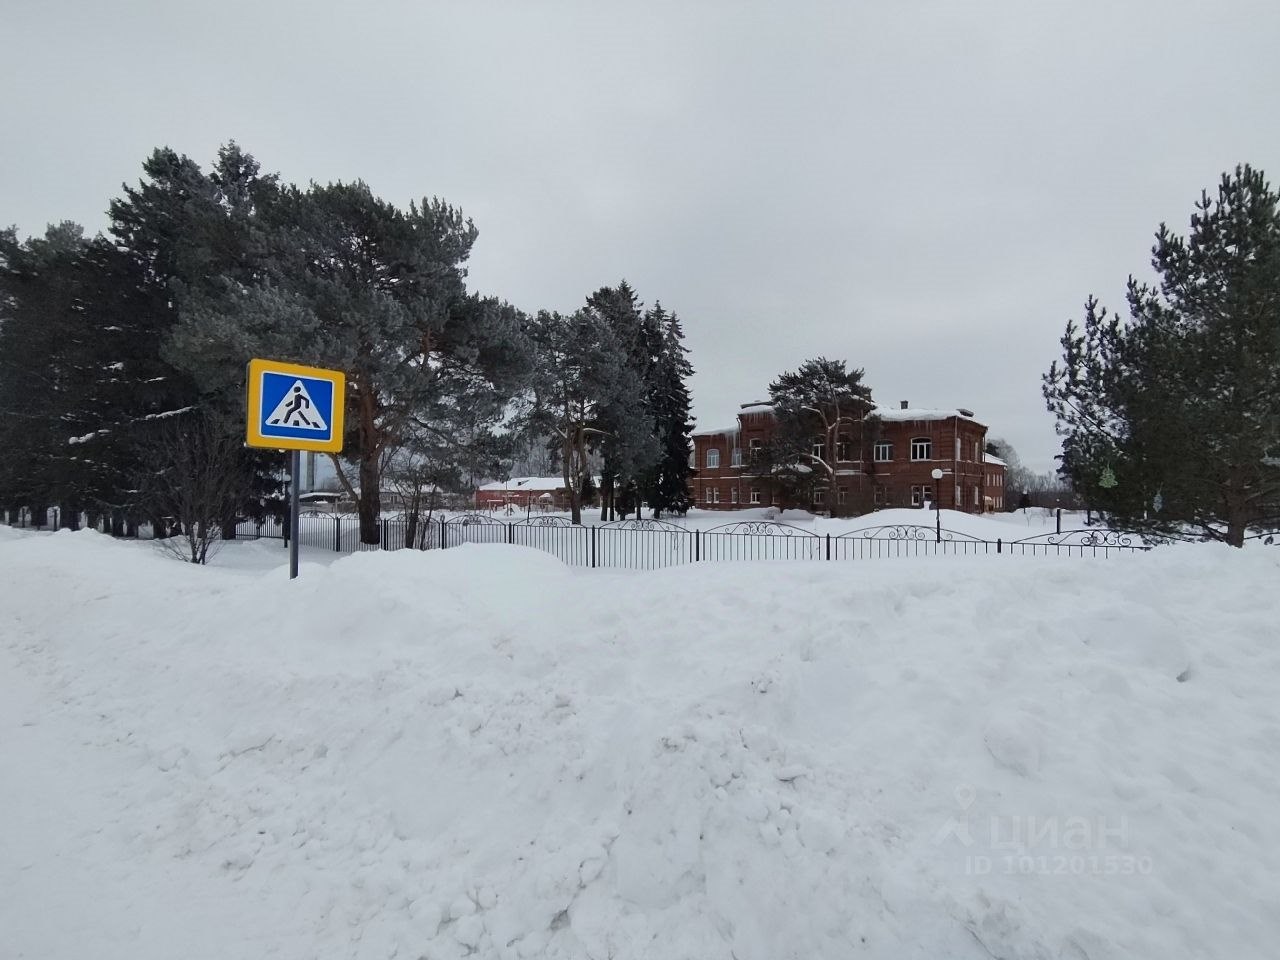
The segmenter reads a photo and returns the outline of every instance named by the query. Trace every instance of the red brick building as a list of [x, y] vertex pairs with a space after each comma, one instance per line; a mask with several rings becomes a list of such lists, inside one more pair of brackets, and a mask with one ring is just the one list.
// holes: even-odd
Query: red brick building
[[[790, 494], [783, 493], [776, 466], [763, 468], [764, 453], [777, 426], [771, 405], [761, 403], [743, 404], [734, 427], [697, 431], [693, 436], [691, 496], [699, 508], [731, 510], [757, 506], [800, 507], [821, 513], [857, 514], [880, 508], [922, 506], [937, 499], [941, 507], [975, 513], [1003, 508], [1005, 465], [984, 452], [987, 428], [968, 410], [914, 408], [904, 401], [898, 408], [877, 407], [833, 438], [816, 436], [806, 462], [787, 466], [793, 476], [811, 477], [810, 483], [789, 484]], [[934, 470], [942, 470], [942, 480], [933, 479]]]

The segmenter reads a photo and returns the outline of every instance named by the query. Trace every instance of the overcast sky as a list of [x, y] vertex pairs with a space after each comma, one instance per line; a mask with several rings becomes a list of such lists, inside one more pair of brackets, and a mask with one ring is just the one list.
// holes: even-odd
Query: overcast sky
[[7, 79], [0, 105], [0, 220], [31, 234], [62, 218], [103, 230], [106, 205], [154, 147], [167, 144], [205, 165], [232, 138], [290, 182], [362, 179], [395, 203], [433, 194], [460, 206], [479, 226], [470, 286], [528, 309], [575, 309], [590, 291], [626, 277], [650, 306], [657, 299], [683, 318], [695, 368], [695, 411], [702, 427], [732, 424], [739, 403], [765, 398], [770, 378], [820, 354], [862, 366], [879, 402], [969, 407], [1035, 469], [1049, 469], [1059, 446], [1038, 389], [1066, 323], [1090, 292], [1119, 307], [1128, 273], [1148, 274], [1152, 233], [1162, 220], [1184, 229], [1198, 193], [1238, 162], [1251, 162], [1279, 180], [1280, 2], [1242, 2], [796, 2], [377, 2], [0, 2], [0, 60]]

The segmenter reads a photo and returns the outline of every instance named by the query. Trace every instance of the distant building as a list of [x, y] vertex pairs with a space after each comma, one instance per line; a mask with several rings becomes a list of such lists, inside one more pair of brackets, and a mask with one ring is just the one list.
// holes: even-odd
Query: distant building
[[[743, 404], [732, 427], [694, 432], [690, 496], [699, 508], [727, 510], [763, 506], [858, 513], [880, 508], [924, 506], [938, 500], [940, 507], [974, 513], [1003, 509], [1005, 464], [984, 452], [987, 428], [969, 410], [916, 408], [904, 401], [898, 408], [879, 406], [837, 436], [835, 451], [827, 449], [829, 437], [814, 437], [812, 453], [834, 467], [835, 477], [811, 461], [788, 465], [790, 471], [814, 477], [803, 495], [784, 496], [771, 472], [777, 472], [777, 465], [764, 468], [765, 452], [778, 424], [768, 403]], [[931, 475], [936, 468], [944, 472], [940, 482]]]
[[482, 510], [491, 510], [509, 507], [525, 510], [530, 508], [563, 511], [570, 510], [569, 496], [562, 477], [518, 477], [503, 481], [496, 481], [481, 485], [475, 492], [475, 508]]

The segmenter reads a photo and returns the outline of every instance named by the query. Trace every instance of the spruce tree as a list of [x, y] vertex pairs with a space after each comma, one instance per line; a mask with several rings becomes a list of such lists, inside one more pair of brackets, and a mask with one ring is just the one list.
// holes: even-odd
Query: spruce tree
[[692, 431], [691, 400], [687, 382], [693, 371], [683, 339], [682, 326], [676, 314], [666, 312], [659, 302], [645, 317], [647, 328], [660, 332], [660, 343], [649, 384], [649, 407], [654, 419], [660, 454], [645, 480], [645, 491], [655, 519], [664, 511], [683, 513], [689, 508], [689, 481], [692, 470], [689, 464]]
[[1160, 280], [1153, 286], [1129, 277], [1127, 320], [1110, 314], [1090, 297], [1081, 327], [1071, 321], [1062, 339], [1063, 356], [1043, 378], [1044, 397], [1063, 438], [1062, 473], [1093, 507], [1106, 511], [1115, 523], [1156, 535], [1197, 536], [1241, 546], [1251, 527], [1271, 528], [1280, 522], [1280, 469], [1275, 459], [1280, 443], [1280, 202], [1261, 172], [1246, 165], [1223, 175], [1215, 197], [1202, 192], [1185, 238], [1161, 224], [1152, 249], [1152, 265]]

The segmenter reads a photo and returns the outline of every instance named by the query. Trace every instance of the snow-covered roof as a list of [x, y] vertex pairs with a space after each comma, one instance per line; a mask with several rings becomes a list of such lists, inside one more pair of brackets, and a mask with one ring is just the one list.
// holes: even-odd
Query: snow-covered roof
[[750, 413], [771, 412], [775, 409], [771, 403], [765, 402], [753, 402], [742, 404], [739, 408], [744, 412]]
[[947, 420], [953, 418], [966, 419], [974, 422], [978, 422], [971, 412], [955, 408], [947, 409], [911, 407], [906, 408], [878, 406], [871, 411], [880, 419], [887, 422], [930, 421]]
[[1007, 463], [1000, 458], [989, 453], [985, 453], [983, 462], [1002, 466], [1007, 466]]
[[564, 487], [564, 481], [562, 477], [513, 477], [506, 481], [495, 481], [481, 485], [478, 489], [482, 491], [515, 491], [519, 490], [538, 491], [554, 491]]
[[739, 427], [735, 425], [730, 427], [715, 429], [707, 429], [697, 430], [693, 432], [692, 436], [730, 435], [738, 433]]

